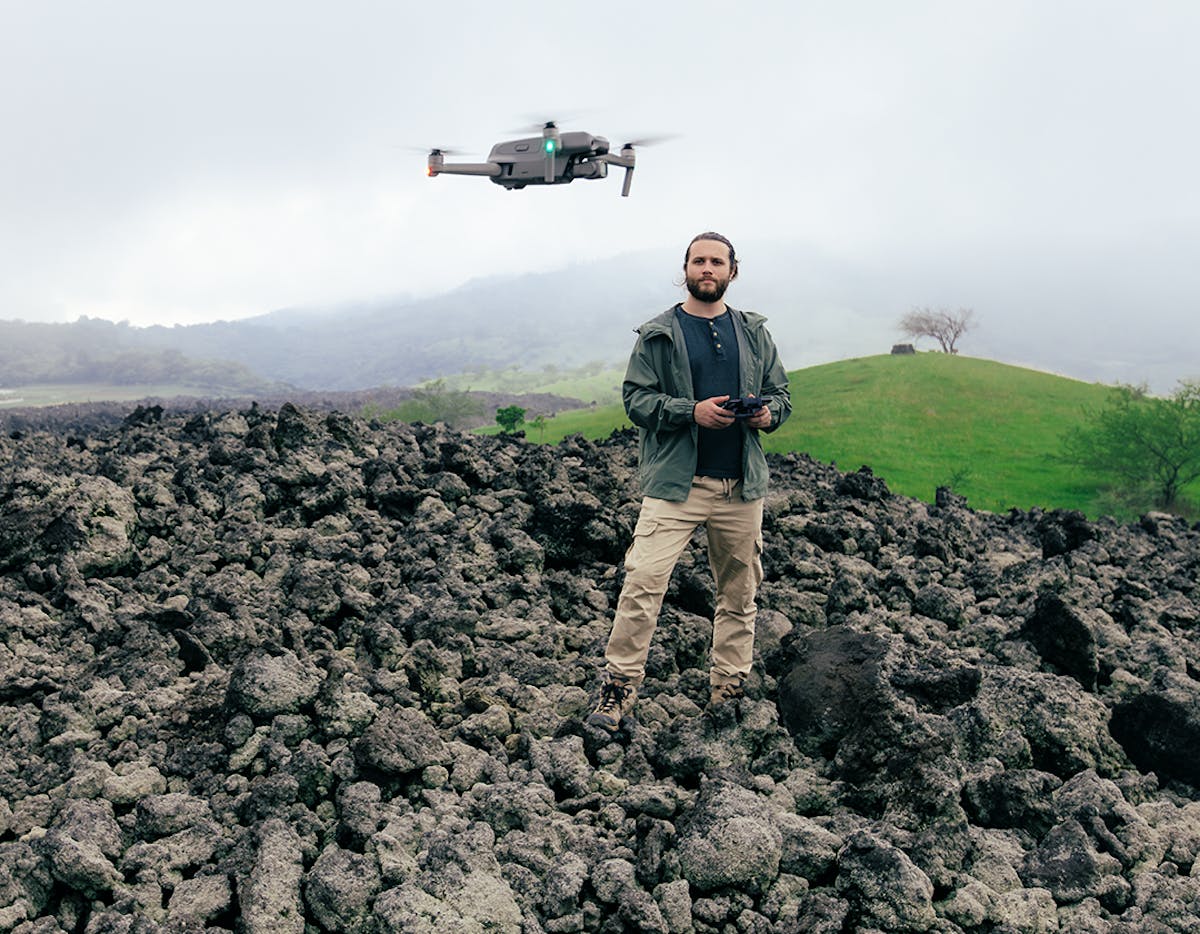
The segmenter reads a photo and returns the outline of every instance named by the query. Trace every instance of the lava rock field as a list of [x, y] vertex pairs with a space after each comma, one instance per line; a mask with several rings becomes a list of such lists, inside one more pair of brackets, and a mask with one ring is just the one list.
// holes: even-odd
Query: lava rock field
[[979, 513], [944, 489], [932, 505], [894, 495], [866, 468], [846, 474], [801, 455], [772, 456], [754, 672], [745, 699], [704, 715], [713, 585], [702, 546], [686, 551], [671, 581], [635, 716], [615, 735], [585, 727], [638, 504], [634, 436], [537, 446], [517, 436], [479, 437], [436, 426], [384, 424], [288, 405], [174, 415], [140, 407], [115, 428], [16, 428], [0, 438], [0, 932], [39, 934], [218, 931], [281, 934], [315, 932], [625, 932], [751, 934], [802, 932], [1182, 932], [1200, 928], [1200, 529], [1164, 513], [1125, 526], [1068, 512]]

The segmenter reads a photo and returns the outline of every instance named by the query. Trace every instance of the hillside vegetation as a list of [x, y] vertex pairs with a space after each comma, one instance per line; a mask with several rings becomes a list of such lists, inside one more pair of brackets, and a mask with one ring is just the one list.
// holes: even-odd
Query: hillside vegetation
[[280, 390], [287, 387], [272, 379], [260, 377], [244, 363], [217, 355], [187, 354], [176, 348], [148, 345], [138, 329], [97, 319], [82, 318], [72, 324], [48, 324], [0, 321], [0, 389], [21, 390], [19, 394], [32, 400], [28, 404], [55, 404], [100, 399], [138, 398], [158, 393], [183, 394], [199, 392], [238, 395]]
[[[1105, 493], [1099, 480], [1058, 459], [1064, 434], [1083, 420], [1085, 409], [1102, 407], [1110, 388], [987, 360], [933, 352], [910, 356], [881, 355], [849, 359], [790, 372], [794, 415], [780, 430], [763, 438], [766, 449], [775, 452], [801, 452], [849, 471], [866, 464], [895, 491], [931, 502], [938, 486], [949, 486], [977, 508], [995, 511], [1034, 507], [1079, 509], [1092, 516], [1125, 511]], [[531, 438], [552, 443], [577, 432], [595, 440], [630, 424], [619, 404], [583, 411], [561, 413], [550, 421], [542, 437], [530, 433]]]
[[[608, 405], [620, 402], [624, 365], [608, 365], [598, 360], [578, 367], [564, 369], [551, 364], [534, 371], [514, 365], [501, 369], [478, 368], [472, 371], [446, 376], [430, 382], [441, 382], [450, 390], [517, 394], [540, 393], [575, 398], [590, 405]], [[531, 417], [539, 413], [529, 413]]]

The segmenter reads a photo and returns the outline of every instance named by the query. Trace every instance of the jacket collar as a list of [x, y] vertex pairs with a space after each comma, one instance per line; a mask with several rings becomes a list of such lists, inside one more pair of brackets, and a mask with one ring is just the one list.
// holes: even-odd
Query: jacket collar
[[[660, 335], [672, 338], [673, 334], [674, 312], [680, 303], [676, 303], [662, 313], [651, 319], [638, 328], [637, 332], [644, 338]], [[734, 320], [749, 329], [754, 329], [760, 326], [767, 319], [758, 314], [737, 309], [732, 306], [726, 306]]]

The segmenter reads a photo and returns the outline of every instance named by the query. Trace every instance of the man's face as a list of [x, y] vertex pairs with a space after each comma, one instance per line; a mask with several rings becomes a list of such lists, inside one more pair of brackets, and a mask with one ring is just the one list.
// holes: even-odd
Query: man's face
[[685, 269], [685, 284], [690, 294], [699, 301], [711, 304], [720, 302], [735, 273], [729, 261], [729, 249], [723, 242], [705, 239], [696, 241], [691, 244]]

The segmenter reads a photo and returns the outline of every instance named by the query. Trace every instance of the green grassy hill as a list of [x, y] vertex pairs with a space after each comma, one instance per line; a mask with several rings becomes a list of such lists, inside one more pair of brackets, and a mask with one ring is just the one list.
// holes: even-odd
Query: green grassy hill
[[[1097, 479], [1055, 459], [1065, 432], [1082, 421], [1084, 409], [1102, 407], [1109, 388], [986, 360], [938, 353], [883, 355], [843, 360], [790, 373], [794, 415], [784, 427], [763, 439], [766, 449], [775, 452], [799, 451], [848, 471], [866, 464], [896, 492], [931, 502], [937, 486], [948, 486], [967, 498], [972, 507], [994, 511], [1031, 507], [1080, 509], [1092, 516], [1121, 512], [1105, 496]], [[563, 413], [547, 421], [544, 433], [525, 426], [531, 440], [551, 443], [576, 432], [595, 439], [630, 424], [619, 405]]]

